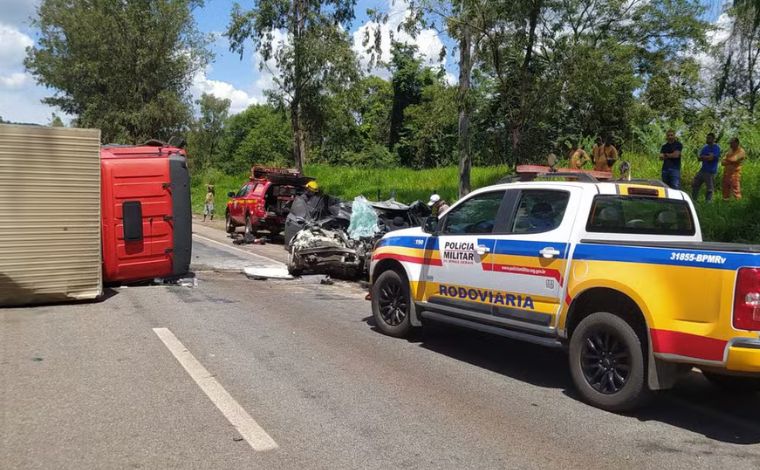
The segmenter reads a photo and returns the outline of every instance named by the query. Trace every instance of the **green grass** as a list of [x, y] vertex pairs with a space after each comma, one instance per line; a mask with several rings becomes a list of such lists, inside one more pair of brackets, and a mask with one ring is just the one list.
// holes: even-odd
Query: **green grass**
[[[408, 203], [418, 199], [425, 200], [435, 191], [450, 203], [456, 199], [458, 179], [456, 167], [416, 170], [405, 168], [390, 168], [374, 169], [309, 165], [306, 170], [307, 175], [315, 177], [326, 193], [348, 200], [362, 194], [372, 200], [387, 199], [394, 193], [397, 200]], [[704, 187], [696, 204], [705, 240], [733, 242], [760, 243], [760, 161], [749, 160], [743, 167], [742, 186], [744, 198], [740, 201], [722, 201], [720, 191], [721, 173], [716, 178], [715, 200], [710, 203], [704, 202]], [[206, 182], [214, 184], [216, 189], [216, 207], [218, 216], [223, 217], [228, 191], [237, 191], [248, 178], [248, 174], [230, 175], [214, 170], [192, 176], [192, 192], [193, 208], [195, 212], [202, 213]], [[660, 179], [661, 162], [657, 158], [626, 152], [622, 158], [631, 163], [633, 178]], [[505, 166], [472, 168], [472, 187], [476, 188], [492, 184], [510, 172]], [[682, 186], [684, 190], [691, 192], [691, 181], [700, 167], [695, 158], [684, 157], [682, 171]]]
[[[446, 200], [450, 202], [454, 201], [458, 192], [458, 169], [453, 167], [419, 170], [404, 168], [384, 168], [374, 169], [343, 167], [335, 167], [324, 165], [308, 165], [305, 172], [309, 176], [315, 177], [323, 191], [328, 194], [347, 200], [352, 200], [361, 194], [371, 200], [385, 200], [394, 195], [398, 201], [408, 203], [418, 199], [427, 201], [431, 194], [437, 192]], [[237, 191], [248, 178], [249, 174], [231, 176], [215, 170], [211, 170], [200, 174], [192, 174], [192, 192], [193, 212], [202, 213], [207, 183], [215, 184], [215, 202], [217, 214], [223, 218], [228, 191]], [[492, 167], [472, 168], [472, 188], [483, 187], [494, 183], [509, 173], [506, 165]]]

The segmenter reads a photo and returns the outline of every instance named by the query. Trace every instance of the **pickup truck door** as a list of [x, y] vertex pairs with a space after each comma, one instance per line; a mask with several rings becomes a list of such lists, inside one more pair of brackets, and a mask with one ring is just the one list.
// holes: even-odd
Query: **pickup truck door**
[[426, 282], [427, 302], [440, 308], [466, 309], [488, 315], [490, 308], [487, 294], [484, 289], [495, 286], [490, 272], [492, 268], [490, 258], [495, 246], [494, 231], [504, 224], [506, 218], [502, 211], [505, 190], [496, 190], [471, 196], [450, 209], [441, 220], [439, 233], [436, 242], [439, 256], [435, 263], [431, 263], [423, 269], [423, 278]]
[[492, 276], [504, 290], [513, 296], [511, 302], [493, 302], [493, 315], [524, 323], [528, 328], [549, 328], [554, 326], [564, 293], [570, 243], [581, 194], [580, 188], [566, 187], [559, 189], [514, 189], [509, 191], [508, 203], [511, 207], [507, 230], [495, 236], [496, 241], [491, 262]]

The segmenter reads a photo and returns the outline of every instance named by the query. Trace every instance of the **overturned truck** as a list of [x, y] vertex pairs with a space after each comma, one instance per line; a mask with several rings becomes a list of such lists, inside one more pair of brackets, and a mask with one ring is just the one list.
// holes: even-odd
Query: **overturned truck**
[[323, 194], [305, 193], [294, 200], [285, 225], [285, 245], [288, 252], [288, 270], [292, 275], [311, 274], [326, 274], [353, 279], [367, 276], [373, 245], [384, 234], [392, 231], [421, 225], [431, 211], [421, 200], [407, 206], [392, 199], [380, 202], [372, 202], [358, 196], [351, 204]]

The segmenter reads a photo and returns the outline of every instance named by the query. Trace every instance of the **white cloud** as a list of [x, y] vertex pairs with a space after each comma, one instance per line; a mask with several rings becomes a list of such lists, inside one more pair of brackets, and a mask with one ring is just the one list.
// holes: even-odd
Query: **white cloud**
[[31, 46], [35, 43], [32, 38], [22, 32], [18, 28], [6, 24], [0, 23], [0, 72], [8, 69], [22, 67], [26, 48]]
[[267, 62], [257, 50], [252, 53], [252, 75], [257, 76], [248, 90], [237, 88], [229, 82], [210, 79], [206, 76], [212, 72], [211, 66], [194, 78], [192, 90], [193, 95], [198, 97], [203, 93], [211, 94], [219, 98], [226, 98], [231, 100], [230, 112], [233, 114], [241, 112], [251, 105], [266, 102], [265, 91], [276, 88], [275, 75], [279, 73], [274, 57], [281, 48], [288, 43], [288, 36], [283, 30], [273, 30], [273, 55]]
[[204, 93], [213, 95], [222, 99], [228, 99], [231, 101], [230, 112], [234, 114], [241, 112], [251, 105], [260, 102], [258, 98], [243, 90], [238, 89], [228, 82], [217, 80], [209, 79], [205, 71], [196, 75], [193, 81], [191, 92], [197, 98]]
[[[388, 0], [388, 21], [383, 24], [368, 20], [353, 33], [353, 48], [363, 66], [368, 66], [370, 62], [370, 55], [363, 43], [368, 33], [370, 43], [374, 42], [375, 33], [379, 28], [381, 40], [381, 53], [379, 59], [381, 63], [388, 63], [391, 58], [391, 36], [396, 41], [406, 44], [416, 45], [418, 49], [418, 56], [423, 60], [424, 64], [432, 67], [446, 64], [446, 57], [441, 58], [441, 51], [444, 45], [437, 31], [433, 29], [425, 29], [418, 32], [414, 37], [398, 28], [410, 14], [408, 1], [404, 0]], [[386, 77], [390, 74], [384, 68], [376, 66], [371, 73]]]
[[0, 88], [17, 89], [22, 87], [26, 84], [31, 82], [32, 80], [31, 76], [25, 73], [18, 72], [14, 72], [6, 76], [0, 75]]
[[[36, 84], [32, 76], [24, 70], [23, 61], [26, 55], [26, 48], [35, 44], [32, 38], [18, 27], [7, 23], [0, 23], [0, 115], [4, 119], [16, 122], [23, 122], [45, 124], [49, 122], [51, 115], [56, 109], [40, 102], [48, 93], [47, 89]], [[33, 10], [35, 1], [28, 1], [13, 0], [8, 4], [3, 3], [3, 21], [12, 20], [18, 22]]]
[[712, 79], [712, 76], [720, 65], [716, 59], [715, 53], [715, 49], [723, 44], [731, 36], [732, 21], [730, 17], [727, 13], [722, 13], [713, 24], [714, 29], [707, 32], [707, 40], [711, 50], [707, 52], [701, 52], [695, 55], [695, 59], [700, 65], [703, 73], [708, 79]]

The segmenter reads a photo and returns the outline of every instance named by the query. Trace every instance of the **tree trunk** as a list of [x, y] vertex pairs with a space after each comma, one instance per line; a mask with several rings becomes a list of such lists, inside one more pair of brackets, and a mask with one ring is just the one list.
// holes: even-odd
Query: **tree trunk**
[[519, 101], [519, 107], [517, 115], [513, 121], [510, 129], [511, 133], [512, 150], [513, 164], [516, 166], [522, 154], [521, 144], [522, 132], [526, 122], [528, 113], [526, 97], [533, 87], [532, 81], [533, 77], [530, 69], [533, 55], [533, 49], [536, 39], [536, 30], [540, 14], [543, 4], [543, 0], [534, 0], [529, 13], [529, 27], [527, 43], [525, 47], [525, 55], [521, 69], [520, 78], [519, 95], [517, 98]]
[[511, 151], [512, 160], [511, 165], [514, 169], [518, 165], [519, 155], [521, 140], [521, 130], [519, 126], [515, 124], [511, 127], [510, 131]]
[[302, 42], [305, 26], [305, 11], [304, 0], [295, 0], [293, 3], [293, 25], [294, 57], [294, 72], [293, 95], [291, 103], [291, 116], [293, 139], [293, 151], [294, 163], [299, 172], [303, 172], [306, 156], [306, 150], [304, 132], [302, 125], [301, 106], [303, 81], [302, 62], [303, 47]]
[[291, 102], [291, 118], [293, 141], [293, 156], [295, 167], [299, 172], [303, 172], [305, 161], [306, 151], [305, 146], [304, 131], [302, 128], [301, 118], [300, 101], [295, 98]]
[[472, 45], [472, 33], [469, 25], [463, 23], [460, 32], [459, 50], [460, 48], [458, 102], [459, 113], [458, 130], [459, 170], [459, 197], [462, 198], [470, 192], [471, 188], [470, 176], [471, 170], [470, 123], [470, 98], [472, 59], [471, 61]]

